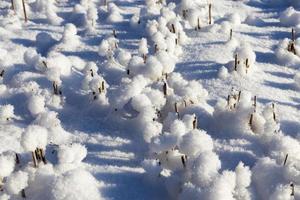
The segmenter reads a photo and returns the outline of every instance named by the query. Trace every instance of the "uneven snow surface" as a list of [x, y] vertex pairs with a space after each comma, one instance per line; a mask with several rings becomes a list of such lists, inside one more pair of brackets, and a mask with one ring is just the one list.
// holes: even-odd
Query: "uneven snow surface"
[[127, 200], [163, 200], [167, 199], [190, 200], [300, 200], [300, 0], [50, 0], [1, 0], [0, 5], [0, 200], [100, 200], [104, 199]]

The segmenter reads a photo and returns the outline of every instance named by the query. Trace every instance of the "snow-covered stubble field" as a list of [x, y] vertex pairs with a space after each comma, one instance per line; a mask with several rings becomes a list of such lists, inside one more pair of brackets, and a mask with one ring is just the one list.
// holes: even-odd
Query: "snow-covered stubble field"
[[63, 0], [1, 0], [0, 8], [0, 200], [98, 200], [105, 199], [128, 200], [161, 200], [169, 199], [194, 200], [300, 200], [300, 37], [300, 1], [294, 0]]

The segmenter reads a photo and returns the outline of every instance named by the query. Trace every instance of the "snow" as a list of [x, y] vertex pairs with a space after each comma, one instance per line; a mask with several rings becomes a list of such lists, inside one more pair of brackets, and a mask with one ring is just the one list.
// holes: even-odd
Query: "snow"
[[187, 0], [151, 0], [141, 1], [129, 0], [73, 1], [35, 0], [25, 1], [25, 8], [28, 19], [26, 23], [22, 1], [5, 0], [0, 2], [0, 154], [0, 199], [63, 200], [89, 199], [94, 200], [107, 199], [126, 200], [147, 199], [256, 200], [281, 200], [300, 199], [300, 116], [299, 112], [300, 98], [300, 41], [299, 0], [215, 1]]
[[79, 144], [73, 144], [66, 146], [68, 145], [60, 146], [60, 147], [58, 151], [58, 160], [60, 164], [68, 163], [71, 164], [78, 164], [86, 157], [87, 151], [85, 147]]
[[179, 144], [179, 149], [185, 154], [191, 156], [196, 156], [206, 151], [211, 151], [213, 148], [213, 142], [212, 138], [203, 131], [196, 130], [192, 130], [184, 135], [181, 140]]
[[[94, 177], [86, 171], [78, 169], [79, 170], [73, 170], [68, 172], [64, 174], [56, 180], [53, 184], [52, 193], [52, 198], [50, 199], [63, 200], [69, 200], [73, 199], [76, 200], [85, 199], [98, 200], [103, 199], [98, 192], [97, 183]], [[80, 183], [82, 184], [77, 184]]]
[[45, 111], [45, 98], [44, 100], [43, 96], [31, 96], [29, 99], [28, 104], [28, 108], [30, 112], [32, 115], [36, 115]]
[[9, 176], [13, 171], [15, 166], [15, 161], [13, 155], [9, 152], [5, 152], [0, 155], [0, 166], [2, 170], [1, 170], [0, 174], [1, 178]]
[[0, 119], [3, 123], [3, 121], [7, 121], [14, 117], [15, 116], [14, 113], [14, 106], [12, 105], [9, 104], [5, 105], [1, 105], [0, 108]]
[[22, 136], [22, 144], [23, 148], [27, 151], [33, 151], [37, 148], [45, 149], [45, 148], [47, 144], [47, 135], [48, 133], [46, 128], [36, 125], [31, 125], [27, 127]]
[[14, 195], [18, 194], [23, 189], [27, 187], [28, 185], [28, 173], [22, 171], [18, 171], [11, 175], [7, 180], [5, 184], [5, 188], [8, 192], [9, 194]]

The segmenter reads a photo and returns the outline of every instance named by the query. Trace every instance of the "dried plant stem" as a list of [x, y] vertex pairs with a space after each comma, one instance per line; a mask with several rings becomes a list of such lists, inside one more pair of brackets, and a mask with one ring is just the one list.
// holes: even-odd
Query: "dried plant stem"
[[198, 124], [197, 117], [195, 115], [193, 122], [193, 129], [196, 129], [197, 127], [197, 122]]
[[0, 73], [0, 77], [3, 77], [5, 72], [5, 70], [2, 70]]
[[253, 114], [251, 114], [249, 122], [249, 124], [252, 128], [253, 120]]
[[48, 68], [46, 61], [42, 61], [42, 65], [43, 64], [45, 68]]
[[213, 24], [212, 23], [212, 4], [209, 4], [209, 25]]
[[15, 11], [15, 9], [14, 0], [11, 0], [11, 9]]
[[227, 106], [231, 105], [230, 104], [230, 97], [232, 96], [228, 95], [227, 100]]
[[296, 40], [295, 31], [293, 27], [292, 32], [292, 38], [291, 38], [293, 42]]
[[15, 161], [17, 165], [21, 163], [20, 162], [19, 156], [16, 152], [15, 155]]
[[27, 22], [28, 21], [26, 9], [25, 2], [25, 0], [22, 0], [22, 3], [24, 15], [25, 22]]
[[290, 184], [291, 188], [291, 196], [295, 196], [295, 188], [294, 183], [292, 183]]
[[235, 54], [234, 68], [235, 71], [237, 71], [238, 60], [238, 56], [239, 55]]
[[200, 18], [198, 16], [197, 23], [197, 29], [195, 30], [200, 30], [201, 29], [200, 22]]
[[181, 156], [181, 161], [183, 165], [184, 169], [186, 166], [186, 159], [185, 161], [186, 157], [185, 156]]
[[242, 91], [239, 91], [237, 100], [239, 103], [241, 95]]
[[22, 189], [21, 194], [22, 198], [25, 198], [26, 199], [25, 189]]
[[94, 77], [94, 73], [92, 69], [90, 69], [91, 75], [91, 77]]
[[285, 166], [287, 162], [288, 156], [288, 154], [286, 154], [283, 165]]
[[39, 149], [42, 162], [45, 164], [47, 164], [47, 159], [46, 161], [45, 153], [43, 149]]
[[174, 24], [170, 25], [172, 26], [172, 31], [171, 32], [175, 34], [176, 32]]
[[34, 167], [37, 168], [37, 159], [35, 153], [36, 152], [32, 152], [32, 156]]
[[165, 98], [167, 95], [167, 83], [165, 81], [163, 87], [163, 91]]

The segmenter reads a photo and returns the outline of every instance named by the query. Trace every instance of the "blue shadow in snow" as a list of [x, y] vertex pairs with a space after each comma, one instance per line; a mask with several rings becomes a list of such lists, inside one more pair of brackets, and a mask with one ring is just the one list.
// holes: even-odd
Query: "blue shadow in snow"
[[35, 45], [35, 41], [27, 39], [15, 38], [10, 40], [13, 42], [13, 43], [27, 47], [34, 47]]
[[265, 71], [265, 72], [270, 74], [274, 76], [281, 77], [282, 78], [293, 79], [294, 75], [293, 77], [293, 74], [290, 74], [282, 72], [277, 72], [269, 71]]
[[279, 89], [287, 90], [291, 90], [295, 89], [295, 88], [294, 84], [290, 83], [282, 83], [270, 81], [266, 81], [265, 79], [264, 83], [267, 87], [268, 86]]
[[220, 64], [208, 61], [203, 62], [199, 61], [201, 62], [188, 62], [178, 63], [176, 66], [176, 67], [175, 71], [178, 72], [182, 73], [184, 77], [191, 79], [213, 79], [217, 77], [218, 72], [219, 68], [223, 65]]

